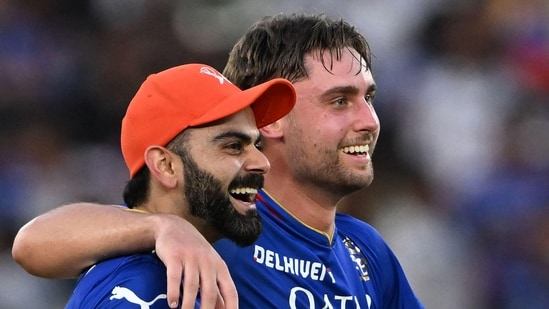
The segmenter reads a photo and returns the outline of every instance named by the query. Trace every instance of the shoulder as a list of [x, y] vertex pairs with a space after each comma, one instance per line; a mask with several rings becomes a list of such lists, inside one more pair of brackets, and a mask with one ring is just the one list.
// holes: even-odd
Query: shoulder
[[374, 227], [369, 224], [350, 215], [342, 213], [338, 213], [336, 216], [336, 226], [339, 233], [357, 238], [366, 241], [376, 243], [378, 242], [385, 243], [385, 242], [380, 234]]
[[395, 308], [423, 308], [423, 307], [413, 292], [398, 260], [388, 245], [377, 230], [372, 225], [346, 214], [337, 214], [336, 219], [336, 225], [338, 236], [344, 240], [349, 239], [351, 244], [358, 246], [357, 252], [362, 252], [367, 260], [369, 272], [382, 298], [382, 302], [388, 304], [388, 307]]
[[375, 228], [369, 224], [365, 222], [346, 214], [338, 214], [336, 218], [336, 228], [338, 237], [348, 244], [358, 247], [360, 251], [364, 254], [373, 270], [379, 269], [379, 270], [383, 269], [383, 273], [388, 274], [388, 270], [393, 268], [397, 263], [394, 254], [386, 242]]
[[108, 259], [100, 262], [96, 264], [86, 271], [79, 280], [80, 281], [85, 278], [96, 280], [103, 280], [110, 277], [124, 275], [128, 273], [139, 273], [143, 275], [154, 274], [160, 272], [165, 273], [165, 267], [158, 257], [153, 253], [141, 253], [139, 254], [135, 254]]
[[67, 308], [93, 308], [97, 306], [104, 308], [120, 308], [131, 307], [137, 305], [150, 304], [166, 297], [165, 293], [166, 289], [166, 273], [165, 268], [159, 259], [152, 253], [145, 254], [137, 254], [115, 258], [103, 261], [95, 265], [91, 268], [79, 279], [67, 306]]

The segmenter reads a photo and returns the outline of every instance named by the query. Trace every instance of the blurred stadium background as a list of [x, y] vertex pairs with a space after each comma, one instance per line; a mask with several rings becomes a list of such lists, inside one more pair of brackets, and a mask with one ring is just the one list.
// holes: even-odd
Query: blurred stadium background
[[413, 286], [427, 307], [440, 309], [549, 308], [549, 2], [545, 0], [482, 0], [470, 1], [434, 0], [348, 0], [344, 1], [312, 0], [257, 1], [253, 0], [95, 0], [79, 1], [57, 0], [1, 0], [0, 13], [0, 308], [63, 308], [75, 281], [42, 279], [28, 275], [12, 261], [10, 252], [14, 234], [29, 219], [62, 204], [77, 201], [119, 203], [127, 174], [119, 150], [119, 124], [129, 100], [148, 74], [182, 63], [203, 62], [222, 70], [230, 47], [260, 17], [283, 12], [323, 13], [350, 21], [368, 38], [374, 53], [374, 73], [379, 89], [376, 106], [382, 124], [381, 138], [374, 159], [376, 178], [373, 185], [345, 200], [340, 210], [351, 213], [375, 225], [397, 253]]

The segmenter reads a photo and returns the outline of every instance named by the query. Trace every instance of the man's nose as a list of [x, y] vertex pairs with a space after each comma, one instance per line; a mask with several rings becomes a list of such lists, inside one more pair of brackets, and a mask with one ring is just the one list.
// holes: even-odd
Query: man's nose
[[270, 163], [267, 158], [260, 150], [255, 147], [252, 148], [250, 155], [246, 162], [246, 170], [258, 173], [264, 174], [268, 172], [270, 168]]
[[369, 104], [364, 98], [364, 104], [359, 104], [358, 110], [355, 114], [356, 119], [355, 124], [355, 131], [364, 131], [373, 132], [379, 130], [380, 125], [378, 116], [373, 105]]

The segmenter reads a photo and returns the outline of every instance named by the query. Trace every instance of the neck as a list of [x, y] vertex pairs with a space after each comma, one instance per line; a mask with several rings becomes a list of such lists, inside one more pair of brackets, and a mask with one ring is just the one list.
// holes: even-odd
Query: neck
[[205, 238], [210, 244], [212, 244], [221, 238], [222, 236], [213, 226], [202, 219], [196, 217], [196, 216], [187, 215], [183, 217], [183, 218], [193, 225]]
[[148, 202], [137, 208], [152, 213], [158, 213], [175, 215], [184, 219], [194, 226], [205, 238], [209, 243], [213, 243], [221, 238], [220, 233], [204, 220], [190, 214], [188, 205], [183, 200], [178, 198], [174, 199], [169, 197], [169, 194], [165, 194], [154, 197], [156, 198], [150, 198]]
[[307, 225], [313, 228], [323, 232], [330, 236], [333, 235], [335, 224], [335, 217], [337, 209], [336, 205], [341, 199], [341, 197], [336, 197], [332, 194], [313, 185], [308, 185], [296, 182], [292, 179], [275, 177], [269, 171], [269, 177], [265, 177], [265, 190], [289, 212], [295, 217]]

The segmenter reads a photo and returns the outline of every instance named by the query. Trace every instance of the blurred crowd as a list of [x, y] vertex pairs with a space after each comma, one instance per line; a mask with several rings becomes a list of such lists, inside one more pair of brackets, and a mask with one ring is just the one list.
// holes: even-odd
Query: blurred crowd
[[29, 276], [11, 260], [11, 244], [17, 229], [35, 216], [62, 204], [79, 201], [122, 203], [121, 193], [128, 176], [119, 149], [120, 121], [133, 94], [147, 75], [182, 63], [203, 62], [222, 70], [230, 48], [252, 23], [263, 16], [284, 12], [326, 13], [330, 17], [346, 19], [360, 29], [370, 42], [374, 55], [374, 76], [379, 86], [375, 105], [383, 127], [374, 159], [376, 177], [372, 186], [346, 199], [339, 208], [375, 225], [398, 255], [413, 286], [428, 309], [549, 308], [549, 2], [545, 0], [410, 0], [348, 0], [344, 1], [312, 0], [261, 1], [253, 0], [41, 0], [0, 0], [0, 308], [63, 308], [75, 281], [71, 280], [49, 280]]

